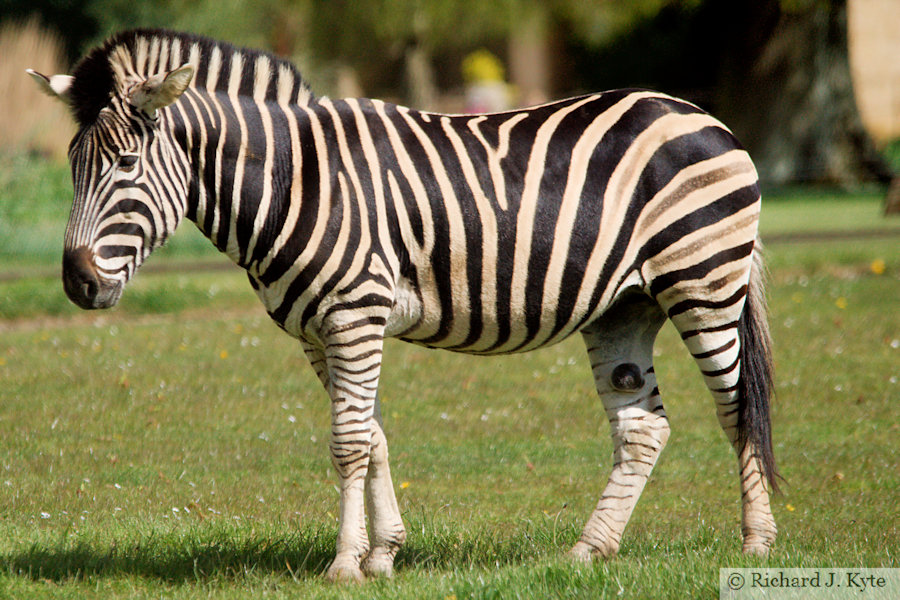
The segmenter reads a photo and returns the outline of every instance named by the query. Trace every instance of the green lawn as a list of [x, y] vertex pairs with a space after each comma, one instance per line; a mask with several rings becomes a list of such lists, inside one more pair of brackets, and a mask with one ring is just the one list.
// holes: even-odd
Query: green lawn
[[[719, 566], [833, 566], [900, 567], [900, 529], [896, 507], [900, 482], [900, 237], [769, 243], [771, 319], [776, 348], [775, 450], [786, 484], [772, 504], [781, 535], [769, 559], [750, 559], [740, 555], [739, 498], [736, 463], [716, 422], [712, 401], [674, 330], [665, 327], [658, 344], [657, 370], [673, 433], [628, 527], [618, 559], [582, 568], [562, 559], [599, 496], [610, 466], [611, 443], [580, 340], [573, 339], [543, 351], [514, 357], [474, 358], [388, 342], [381, 388], [395, 484], [410, 539], [397, 558], [397, 577], [356, 587], [328, 586], [320, 576], [333, 553], [338, 498], [327, 449], [328, 402], [297, 344], [268, 321], [239, 270], [142, 272], [113, 311], [84, 313], [66, 305], [53, 252], [20, 254], [0, 237], [0, 274], [37, 271], [37, 277], [0, 282], [0, 597], [343, 598], [716, 598]], [[880, 220], [876, 194], [839, 198], [813, 195], [766, 199], [762, 234], [891, 228], [900, 223]], [[63, 233], [58, 213], [10, 218], [9, 196], [0, 197], [0, 231]], [[182, 232], [147, 267], [222, 259]]]

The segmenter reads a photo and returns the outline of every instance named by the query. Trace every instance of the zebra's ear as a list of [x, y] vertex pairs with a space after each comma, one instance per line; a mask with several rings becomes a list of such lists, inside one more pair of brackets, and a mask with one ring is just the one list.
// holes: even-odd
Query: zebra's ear
[[70, 96], [69, 92], [74, 78], [69, 75], [54, 75], [49, 77], [30, 69], [26, 69], [26, 73], [34, 79], [42, 91], [49, 96], [57, 98], [67, 103], [70, 103]]
[[152, 117], [156, 115], [156, 110], [168, 106], [177, 100], [188, 87], [192, 79], [194, 72], [193, 66], [186, 64], [176, 69], [164, 74], [155, 75], [132, 87], [128, 94], [128, 99], [131, 105]]

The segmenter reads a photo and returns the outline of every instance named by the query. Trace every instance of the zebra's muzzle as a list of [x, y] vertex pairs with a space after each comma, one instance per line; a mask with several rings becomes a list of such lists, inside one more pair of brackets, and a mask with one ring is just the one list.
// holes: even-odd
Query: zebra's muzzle
[[82, 309], [96, 309], [113, 307], [118, 301], [122, 291], [122, 283], [106, 279], [101, 277], [93, 261], [93, 253], [86, 247], [81, 247], [74, 249], [67, 249], [64, 253], [62, 275], [65, 293], [71, 301]]

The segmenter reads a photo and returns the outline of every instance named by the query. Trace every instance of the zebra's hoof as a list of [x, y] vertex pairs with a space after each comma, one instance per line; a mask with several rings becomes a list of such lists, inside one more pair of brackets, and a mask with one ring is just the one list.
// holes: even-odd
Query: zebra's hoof
[[569, 558], [578, 563], [587, 564], [596, 559], [606, 559], [613, 558], [618, 552], [618, 544], [603, 544], [602, 548], [587, 543], [579, 540], [568, 553]]
[[581, 564], [588, 564], [592, 562], [592, 555], [589, 546], [579, 541], [567, 554], [567, 557], [574, 562]]
[[745, 544], [743, 547], [743, 554], [750, 556], [755, 556], [764, 557], [768, 555], [769, 551], [769, 547], [763, 544], [757, 544], [749, 545]]
[[770, 514], [756, 515], [751, 514], [744, 517], [744, 523], [742, 527], [743, 542], [742, 547], [744, 555], [761, 556], [766, 556], [776, 539], [777, 531], [774, 520]]
[[328, 569], [325, 575], [326, 580], [333, 583], [361, 583], [365, 581], [365, 576], [358, 565], [340, 562], [336, 560]]
[[774, 541], [761, 536], [750, 536], [744, 539], [742, 549], [744, 554], [750, 556], [759, 556], [764, 557], [768, 555], [772, 541]]
[[384, 556], [376, 556], [370, 555], [361, 563], [361, 569], [367, 577], [382, 578], [392, 578], [393, 574], [393, 561], [390, 557]]

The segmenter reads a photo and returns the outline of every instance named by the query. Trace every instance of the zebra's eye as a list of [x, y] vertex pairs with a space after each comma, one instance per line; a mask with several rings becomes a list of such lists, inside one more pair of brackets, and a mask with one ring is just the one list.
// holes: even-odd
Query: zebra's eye
[[129, 172], [133, 170], [138, 160], [138, 154], [124, 154], [119, 157], [118, 166], [119, 170], [123, 172]]

